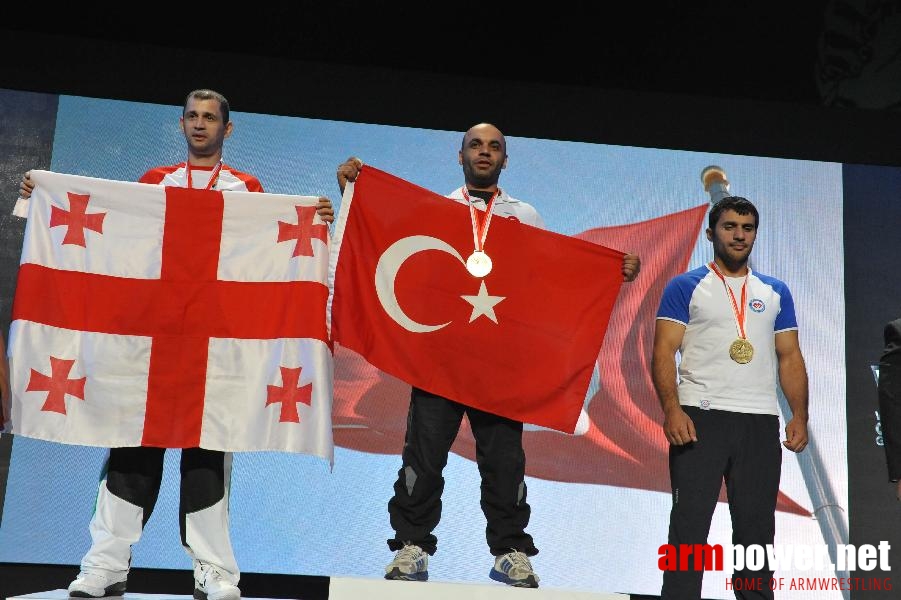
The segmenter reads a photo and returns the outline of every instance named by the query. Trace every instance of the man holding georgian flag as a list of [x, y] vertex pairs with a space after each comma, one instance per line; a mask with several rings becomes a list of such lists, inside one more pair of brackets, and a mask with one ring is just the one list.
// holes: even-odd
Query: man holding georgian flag
[[494, 560], [489, 577], [515, 587], [538, 587], [539, 580], [528, 558], [538, 552], [526, 529], [531, 511], [526, 499], [525, 458], [522, 443], [523, 421], [571, 433], [575, 427], [620, 283], [638, 276], [639, 257], [542, 230], [545, 224], [534, 207], [510, 196], [497, 185], [507, 159], [505, 136], [495, 127], [484, 122], [467, 130], [458, 157], [464, 173], [464, 186], [449, 194], [455, 203], [368, 166], [353, 157], [338, 167], [338, 181], [344, 194], [331, 260], [334, 282], [331, 317], [334, 341], [364, 356], [372, 365], [413, 385], [401, 464], [388, 512], [395, 535], [387, 544], [397, 553], [384, 572], [387, 579], [426, 581], [429, 557], [438, 549], [434, 530], [440, 520], [443, 469], [465, 413], [476, 441], [476, 457], [482, 479], [482, 508], [487, 520], [486, 538]]
[[77, 598], [124, 594], [133, 544], [137, 542], [159, 496], [165, 448], [181, 448], [180, 539], [194, 564], [195, 599], [238, 600], [239, 571], [230, 542], [228, 506], [232, 451], [275, 450], [309, 453], [332, 460], [331, 417], [332, 356], [326, 320], [328, 235], [326, 221], [332, 220], [331, 203], [323, 198], [263, 194], [259, 180], [222, 163], [222, 146], [233, 130], [227, 99], [209, 89], [189, 93], [180, 122], [188, 147], [187, 162], [146, 172], [139, 185], [36, 171], [23, 179], [18, 214], [27, 208], [28, 221], [14, 307], [10, 339], [13, 433], [67, 443], [111, 447], [90, 528], [93, 542], [68, 593]]

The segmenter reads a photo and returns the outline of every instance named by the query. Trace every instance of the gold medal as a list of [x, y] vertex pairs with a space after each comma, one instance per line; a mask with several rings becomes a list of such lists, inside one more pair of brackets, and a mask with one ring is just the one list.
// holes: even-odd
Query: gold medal
[[732, 342], [729, 349], [729, 355], [732, 360], [739, 364], [744, 364], [748, 363], [752, 360], [754, 351], [753, 345], [746, 339], [739, 338]]
[[481, 278], [486, 276], [492, 271], [492, 262], [490, 258], [483, 250], [492, 216], [492, 211], [495, 200], [501, 192], [500, 188], [496, 189], [486, 203], [484, 218], [480, 218], [465, 185], [460, 189], [463, 196], [469, 205], [474, 243], [474, 251], [468, 258], [466, 262], [467, 271], [475, 277]]
[[715, 262], [711, 261], [708, 266], [717, 276], [722, 282], [728, 297], [730, 299], [737, 327], [739, 338], [732, 342], [729, 349], [729, 355], [732, 360], [739, 364], [747, 364], [752, 360], [754, 351], [753, 346], [747, 338], [745, 331], [745, 315], [747, 288], [747, 281], [750, 270], [745, 276], [741, 291], [741, 299], [740, 303], [736, 301], [734, 293], [725, 280], [725, 276], [720, 272]]
[[469, 273], [476, 277], [484, 277], [490, 273], [492, 269], [492, 262], [489, 256], [483, 251], [474, 251], [468, 258], [466, 262], [466, 267]]

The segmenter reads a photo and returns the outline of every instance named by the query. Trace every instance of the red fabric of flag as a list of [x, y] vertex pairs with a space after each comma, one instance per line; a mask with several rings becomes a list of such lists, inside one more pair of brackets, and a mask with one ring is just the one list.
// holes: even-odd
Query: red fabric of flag
[[332, 332], [334, 341], [361, 354], [372, 364], [410, 384], [488, 412], [562, 431], [573, 432], [621, 282], [622, 252], [505, 219], [493, 219], [484, 249], [493, 261], [492, 273], [481, 279], [468, 274], [463, 262], [473, 250], [472, 227], [468, 207], [368, 166], [345, 195], [332, 258], [334, 265], [334, 294], [332, 304]]
[[[635, 282], [623, 286], [615, 305], [603, 345], [597, 358], [598, 382], [586, 410], [590, 425], [583, 435], [569, 436], [547, 431], [526, 431], [522, 437], [527, 456], [526, 471], [529, 476], [564, 482], [597, 484], [670, 493], [667, 459], [668, 446], [661, 430], [662, 416], [650, 377], [650, 361], [656, 312], [663, 288], [669, 279], [687, 269], [707, 208], [706, 204], [683, 211], [627, 225], [593, 228], [577, 235], [580, 239], [630, 250], [642, 257], [642, 270]], [[368, 452], [399, 454], [403, 446], [410, 387], [373, 367], [355, 353], [342, 349], [335, 354], [335, 440], [338, 445]], [[465, 421], [451, 451], [474, 461], [475, 442]], [[811, 512], [780, 491], [777, 510], [807, 516]]]

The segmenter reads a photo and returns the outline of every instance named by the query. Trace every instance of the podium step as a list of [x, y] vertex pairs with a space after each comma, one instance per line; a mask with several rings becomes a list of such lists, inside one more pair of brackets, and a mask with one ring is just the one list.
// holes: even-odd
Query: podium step
[[[192, 595], [157, 594], [137, 593], [127, 592], [122, 596], [111, 596], [108, 600], [194, 600]], [[6, 600], [69, 600], [68, 591], [63, 589], [54, 590], [34, 593], [20, 596], [11, 597]], [[243, 597], [242, 600], [271, 600], [262, 598], [253, 598]]]
[[[467, 600], [628, 600], [628, 594], [596, 593], [543, 588], [533, 589], [523, 589], [494, 584], [453, 583], [436, 581], [422, 583], [418, 582], [390, 581], [384, 579], [332, 577], [329, 584], [328, 600], [358, 600], [362, 598], [369, 600], [459, 600], [463, 597]], [[7, 600], [69, 600], [68, 592], [64, 588], [12, 597]], [[151, 594], [128, 592], [124, 596], [111, 598], [119, 600], [193, 600], [191, 595]], [[241, 600], [269, 600], [262, 598], [245, 598]]]
[[358, 600], [362, 598], [369, 600], [564, 600], [629, 600], [629, 594], [597, 593], [546, 588], [528, 589], [511, 587], [500, 584], [453, 583], [437, 581], [421, 582], [391, 581], [383, 579], [330, 577], [329, 600]]

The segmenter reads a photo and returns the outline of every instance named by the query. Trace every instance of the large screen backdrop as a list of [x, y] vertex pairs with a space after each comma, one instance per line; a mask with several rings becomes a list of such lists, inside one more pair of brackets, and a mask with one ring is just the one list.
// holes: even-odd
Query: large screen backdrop
[[[655, 308], [667, 278], [713, 258], [703, 231], [709, 199], [700, 182], [701, 169], [715, 163], [726, 171], [734, 194], [750, 198], [761, 211], [761, 225], [751, 267], [786, 281], [793, 292], [811, 387], [811, 449], [800, 457], [784, 452], [777, 543], [824, 545], [848, 540], [848, 478], [846, 438], [843, 219], [843, 169], [842, 164], [534, 139], [507, 135], [509, 162], [500, 183], [509, 193], [535, 205], [552, 231], [595, 240], [618, 228], [624, 251], [638, 251], [644, 264], [640, 278], [622, 289], [585, 406], [591, 427], [577, 436], [530, 429], [525, 434], [532, 533], [541, 552], [533, 561], [545, 587], [653, 594], [659, 593], [658, 548], [666, 539], [670, 501], [665, 442], [648, 371]], [[246, 453], [235, 457], [232, 496], [232, 536], [239, 565], [248, 572], [380, 577], [390, 554], [384, 541], [391, 535], [386, 508], [400, 463], [409, 387], [372, 369], [352, 353], [339, 349], [336, 355], [335, 465], [301, 455]], [[269, 192], [327, 195], [340, 204], [334, 168], [350, 155], [436, 192], [446, 193], [463, 184], [457, 157], [463, 132], [434, 130], [234, 112], [235, 133], [226, 141], [224, 161], [257, 175]], [[77, 564], [89, 544], [88, 531], [104, 449], [59, 445], [15, 436], [0, 532], [0, 562]], [[180, 107], [60, 95], [55, 116], [49, 101], [45, 120], [55, 121], [50, 162], [33, 167], [132, 182], [150, 167], [185, 160], [185, 144], [178, 126]], [[471, 436], [464, 429], [447, 466], [438, 552], [429, 567], [433, 579], [484, 582], [490, 562], [479, 503], [479, 483]], [[177, 523], [178, 453], [170, 450], [159, 504], [134, 552], [133, 567], [186, 568], [189, 562], [180, 546]], [[718, 504], [709, 542], [728, 543], [732, 534], [727, 505]], [[705, 577], [704, 598], [731, 598], [719, 573]], [[55, 97], [6, 91], [0, 97], [37, 100]], [[781, 577], [810, 576], [810, 572], [781, 572]], [[840, 592], [820, 592], [819, 598], [839, 598]], [[781, 598], [809, 598], [807, 591]], [[481, 556], [485, 568], [472, 569]]]

